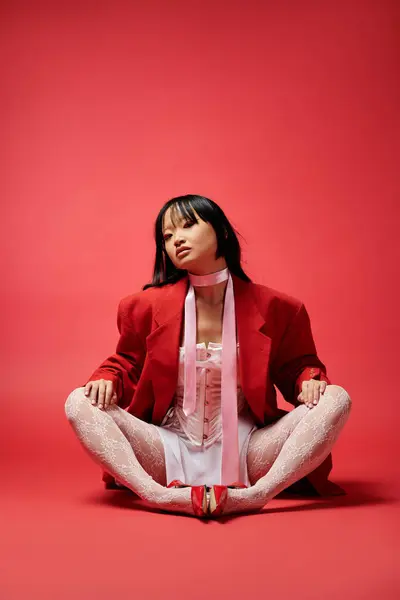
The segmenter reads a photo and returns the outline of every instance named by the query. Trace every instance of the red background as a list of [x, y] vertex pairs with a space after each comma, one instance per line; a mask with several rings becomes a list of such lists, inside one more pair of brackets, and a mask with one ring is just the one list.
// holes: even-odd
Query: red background
[[[2, 139], [2, 387], [3, 393], [2, 470], [7, 489], [2, 499], [7, 510], [14, 510], [20, 527], [17, 545], [14, 528], [6, 549], [6, 598], [26, 597], [28, 587], [42, 597], [77, 597], [95, 590], [98, 598], [129, 589], [142, 598], [164, 598], [178, 560], [186, 574], [177, 578], [190, 587], [176, 592], [176, 597], [203, 598], [204, 571], [197, 561], [205, 559], [212, 599], [221, 588], [234, 597], [259, 590], [256, 581], [267, 563], [274, 568], [268, 587], [285, 598], [294, 593], [296, 583], [318, 574], [318, 585], [301, 588], [307, 598], [337, 598], [344, 585], [352, 586], [351, 599], [394, 593], [394, 549], [392, 501], [396, 493], [398, 418], [398, 181], [396, 170], [399, 154], [398, 3], [390, 0], [321, 2], [197, 1], [87, 2], [3, 2], [1, 6], [2, 70], [1, 119]], [[332, 381], [346, 388], [353, 400], [353, 413], [335, 449], [333, 476], [350, 494], [318, 511], [295, 509], [307, 501], [286, 501], [291, 508], [262, 516], [238, 518], [221, 530], [215, 522], [205, 535], [197, 519], [118, 509], [123, 492], [103, 491], [99, 469], [83, 454], [64, 415], [65, 400], [115, 348], [117, 301], [150, 281], [154, 258], [153, 223], [167, 198], [193, 192], [214, 198], [242, 235], [243, 267], [252, 279], [303, 299], [310, 314], [317, 349]], [[339, 579], [330, 580], [327, 557], [336, 555], [337, 542], [343, 562]], [[282, 583], [277, 559], [290, 556], [293, 578]], [[50, 581], [36, 563], [38, 547], [52, 564]], [[324, 530], [324, 558], [314, 552], [313, 535]], [[159, 578], [148, 577], [157, 550], [162, 553]], [[237, 536], [246, 547], [246, 576], [240, 577], [243, 562]], [[21, 580], [12, 569], [21, 558], [27, 575]], [[125, 575], [133, 553], [136, 578]], [[84, 560], [93, 560], [97, 567], [83, 568]], [[263, 538], [263, 561], [256, 547]], [[287, 548], [292, 535], [295, 546], [290, 555]], [[174, 544], [173, 566], [168, 548]], [[111, 569], [125, 569], [122, 577]], [[338, 526], [345, 538], [338, 541]]]

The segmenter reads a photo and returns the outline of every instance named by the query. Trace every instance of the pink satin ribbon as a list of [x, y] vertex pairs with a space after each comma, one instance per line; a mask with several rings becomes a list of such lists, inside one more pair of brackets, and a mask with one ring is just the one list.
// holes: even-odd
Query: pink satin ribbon
[[183, 410], [186, 417], [194, 412], [196, 407], [196, 339], [197, 335], [195, 294], [193, 286], [207, 286], [219, 283], [228, 279], [224, 303], [222, 341], [221, 392], [222, 444], [221, 485], [227, 485], [239, 481], [239, 451], [238, 428], [237, 393], [237, 355], [235, 309], [233, 282], [229, 270], [226, 268], [214, 273], [200, 276], [188, 273], [190, 284], [185, 300], [184, 371], [184, 393]]

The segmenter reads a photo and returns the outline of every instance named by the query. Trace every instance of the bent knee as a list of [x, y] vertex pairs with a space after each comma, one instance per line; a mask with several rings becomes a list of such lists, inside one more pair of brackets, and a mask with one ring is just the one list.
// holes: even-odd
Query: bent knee
[[352, 401], [351, 398], [346, 390], [341, 386], [333, 384], [330, 384], [326, 386], [324, 394], [328, 396], [333, 397], [335, 404], [339, 409], [349, 411], [352, 405]]
[[64, 408], [65, 408], [65, 412], [68, 420], [73, 420], [77, 415], [79, 411], [79, 407], [83, 402], [87, 403], [88, 400], [84, 393], [85, 389], [84, 387], [78, 387], [71, 392], [68, 396], [66, 400]]

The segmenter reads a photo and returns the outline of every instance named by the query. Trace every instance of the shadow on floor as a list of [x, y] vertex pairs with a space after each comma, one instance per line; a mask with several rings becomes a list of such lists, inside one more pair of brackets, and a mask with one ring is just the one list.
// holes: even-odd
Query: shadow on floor
[[[308, 494], [304, 492], [298, 493], [290, 493], [283, 491], [270, 501], [272, 502], [276, 499], [289, 500], [295, 502], [295, 506], [273, 507], [268, 503], [260, 512], [245, 512], [238, 514], [222, 516], [217, 519], [198, 519], [204, 522], [218, 520], [221, 524], [241, 516], [254, 517], [264, 514], [306, 511], [369, 505], [386, 504], [399, 501], [389, 493], [385, 493], [381, 482], [344, 480], [336, 482], [346, 491], [346, 495], [327, 497], [319, 497], [312, 491]], [[185, 517], [186, 515], [158, 509], [149, 506], [132, 491], [125, 488], [108, 489], [102, 494], [87, 498], [86, 503], [108, 505], [125, 509], [153, 512], [160, 514], [172, 514]], [[305, 504], [297, 504], [298, 500], [313, 500]]]

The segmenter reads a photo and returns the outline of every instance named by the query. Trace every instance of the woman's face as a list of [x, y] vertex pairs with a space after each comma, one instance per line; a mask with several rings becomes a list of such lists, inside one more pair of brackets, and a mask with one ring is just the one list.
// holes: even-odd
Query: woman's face
[[[216, 235], [212, 225], [202, 220], [194, 210], [197, 222], [191, 222], [180, 213], [175, 210], [173, 214], [175, 225], [174, 227], [171, 220], [171, 207], [165, 212], [163, 223], [163, 235], [166, 251], [170, 259], [175, 266], [180, 269], [185, 269], [193, 273], [212, 272], [227, 265], [223, 257], [216, 259], [217, 243]], [[177, 251], [183, 246], [190, 250], [177, 254]]]

